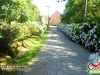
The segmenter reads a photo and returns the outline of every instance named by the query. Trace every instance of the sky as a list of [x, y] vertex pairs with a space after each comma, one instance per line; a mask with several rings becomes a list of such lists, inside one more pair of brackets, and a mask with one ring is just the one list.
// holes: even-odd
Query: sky
[[67, 1], [68, 0], [61, 2], [62, 1], [60, 0], [59, 0], [60, 2], [57, 2], [57, 0], [32, 0], [33, 3], [37, 4], [38, 7], [40, 11], [41, 15], [48, 15], [48, 7], [45, 6], [50, 6], [49, 9], [49, 15], [51, 15], [56, 11], [60, 11], [58, 12], [63, 13], [64, 8], [65, 10], [65, 5]]

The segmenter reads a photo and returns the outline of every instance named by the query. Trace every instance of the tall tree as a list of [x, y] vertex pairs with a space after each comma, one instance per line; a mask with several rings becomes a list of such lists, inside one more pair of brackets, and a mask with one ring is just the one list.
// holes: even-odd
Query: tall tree
[[[39, 12], [38, 7], [34, 4], [32, 4], [31, 0], [0, 0], [1, 5], [0, 6], [0, 7], [4, 7], [2, 8], [0, 8], [0, 12], [1, 10], [0, 15], [0, 19], [4, 21], [6, 18], [6, 20], [9, 24], [11, 21], [17, 21], [22, 23], [28, 21], [32, 21], [37, 20], [37, 19], [39, 16]], [[34, 7], [35, 10], [33, 10]]]
[[[68, 0], [68, 1], [65, 6], [66, 9], [65, 9], [63, 14], [62, 15], [61, 22], [65, 22], [70, 23], [74, 22], [75, 23], [83, 23], [84, 16], [85, 6], [85, 0]], [[100, 23], [99, 21], [100, 17], [100, 10], [99, 12], [100, 8], [100, 0], [86, 0], [88, 1], [87, 6], [86, 18], [86, 22], [96, 21], [96, 22]]]
[[[83, 7], [84, 1], [80, 0], [68, 0], [68, 1], [65, 6], [66, 10], [65, 8], [63, 15], [62, 13], [62, 18], [63, 19], [63, 16], [65, 19], [66, 17], [65, 22], [67, 21], [69, 23], [76, 22], [74, 23], [79, 23], [83, 21], [84, 9], [84, 5]], [[81, 11], [80, 12], [80, 10], [81, 10]], [[62, 20], [62, 21], [63, 21], [63, 20]]]

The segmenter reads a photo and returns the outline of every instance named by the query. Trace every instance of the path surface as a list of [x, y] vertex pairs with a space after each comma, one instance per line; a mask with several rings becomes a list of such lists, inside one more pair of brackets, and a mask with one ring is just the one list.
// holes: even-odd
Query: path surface
[[26, 68], [20, 70], [17, 74], [20, 75], [88, 75], [86, 71], [87, 69], [87, 64], [89, 61], [89, 59], [88, 59], [91, 53], [89, 52], [80, 45], [76, 43], [73, 42], [59, 31], [56, 26], [52, 26], [50, 27], [51, 29], [47, 37], [47, 40], [43, 46], [41, 50], [37, 55], [30, 63], [30, 65]]

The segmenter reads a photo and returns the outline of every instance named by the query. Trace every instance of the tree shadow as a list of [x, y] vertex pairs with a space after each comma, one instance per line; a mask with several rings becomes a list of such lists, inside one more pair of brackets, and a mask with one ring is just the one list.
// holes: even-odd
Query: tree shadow
[[90, 52], [89, 52], [81, 46], [78, 44], [73, 42], [59, 31], [60, 30], [56, 29], [56, 26], [52, 26], [50, 31], [49, 32], [47, 39], [47, 40], [41, 50], [37, 55], [35, 58], [30, 61], [28, 66], [26, 68], [22, 68], [19, 70], [18, 70], [17, 74], [25, 75], [29, 74], [30, 75], [30, 74], [37, 75], [88, 75], [86, 71], [87, 71], [88, 66], [87, 65], [89, 61]]

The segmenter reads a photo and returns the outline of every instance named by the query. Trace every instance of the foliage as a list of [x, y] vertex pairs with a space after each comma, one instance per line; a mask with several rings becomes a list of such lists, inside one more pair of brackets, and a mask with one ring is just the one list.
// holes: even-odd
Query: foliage
[[100, 39], [100, 26], [99, 24], [96, 28], [97, 37], [99, 37]]
[[[27, 46], [26, 46], [29, 50], [26, 51], [25, 54], [21, 55], [20, 57], [18, 56], [15, 58], [9, 57], [11, 56], [6, 56], [6, 62], [8, 66], [8, 64], [13, 65], [27, 65], [28, 64], [31, 59], [32, 61], [32, 58], [34, 58], [38, 52], [39, 52], [41, 48], [43, 43], [45, 42], [47, 34], [47, 30], [43, 35], [42, 37], [38, 36], [34, 37], [34, 39], [32, 38], [28, 38], [23, 41], [26, 45], [27, 43]], [[12, 69], [7, 70], [9, 69], [5, 70], [7, 69], [3, 70], [1, 68], [0, 73], [0, 74], [5, 75], [7, 74], [8, 75], [14, 74], [15, 75], [17, 70], [16, 68], [10, 68]], [[27, 42], [24, 42], [25, 41]], [[6, 65], [6, 64], [5, 63], [5, 65]]]
[[45, 30], [42, 31], [40, 27], [40, 25], [37, 25], [29, 23], [18, 23], [10, 25], [5, 25], [5, 24], [0, 26], [0, 43], [1, 41], [0, 46], [1, 50], [0, 48], [0, 54], [6, 55], [10, 55], [11, 57], [15, 57], [17, 54], [22, 48], [21, 46], [23, 45], [23, 47], [26, 47], [24, 43], [22, 42], [20, 42], [30, 37], [37, 36], [39, 36], [44, 33]]
[[0, 50], [1, 54], [4, 54], [7, 55], [5, 54], [10, 55], [13, 57], [13, 54], [10, 49], [9, 44], [13, 42], [13, 40], [17, 37], [18, 33], [19, 33], [17, 28], [16, 27], [12, 27], [4, 24], [5, 25], [1, 25], [0, 28], [0, 37], [1, 35], [0, 42], [0, 47], [1, 49]]
[[91, 51], [100, 52], [100, 28], [99, 24], [95, 23], [96, 22], [92, 22], [90, 23], [86, 23], [81, 25], [77, 24], [71, 24], [61, 25], [63, 24], [59, 25], [58, 24], [58, 28], [63, 32], [65, 33], [63, 34], [65, 34], [69, 37], [70, 37], [71, 40], [76, 42], [82, 44]]
[[[83, 23], [84, 16], [85, 6], [85, 1], [83, 0], [68, 0], [65, 6], [65, 9], [62, 15], [61, 20], [62, 23]], [[86, 18], [86, 22], [90, 22], [94, 21], [98, 23], [100, 23], [99, 19], [100, 21], [100, 10], [99, 12], [100, 8], [99, 5], [100, 7], [100, 0], [88, 0], [87, 9], [87, 11], [86, 16], [87, 14]]]
[[33, 26], [29, 28], [31, 35], [40, 35], [42, 32], [42, 30], [41, 30], [39, 25], [31, 25]]
[[4, 21], [5, 22], [10, 23], [12, 21], [16, 21], [22, 23], [28, 21], [34, 21], [38, 20], [39, 15], [38, 6], [37, 8], [36, 4], [32, 4], [31, 0], [0, 0], [0, 4], [1, 2], [0, 7], [4, 7], [2, 8], [0, 8], [0, 12], [1, 10], [0, 15], [0, 20]]

